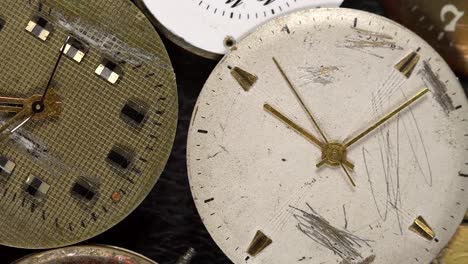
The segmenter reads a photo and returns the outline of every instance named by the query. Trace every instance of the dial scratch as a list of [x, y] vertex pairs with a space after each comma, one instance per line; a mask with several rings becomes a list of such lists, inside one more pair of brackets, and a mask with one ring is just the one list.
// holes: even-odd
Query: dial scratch
[[298, 221], [297, 229], [317, 243], [333, 252], [345, 260], [353, 259], [354, 260], [365, 260], [357, 249], [364, 246], [371, 248], [369, 243], [374, 242], [371, 240], [363, 239], [349, 232], [337, 228], [331, 225], [327, 220], [322, 217], [307, 203], [306, 204], [308, 208], [307, 211], [291, 206], [290, 208], [294, 209], [293, 217]]

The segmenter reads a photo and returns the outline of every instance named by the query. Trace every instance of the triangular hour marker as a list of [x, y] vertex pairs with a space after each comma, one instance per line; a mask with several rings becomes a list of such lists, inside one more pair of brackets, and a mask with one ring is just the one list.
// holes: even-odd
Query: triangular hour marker
[[417, 53], [413, 51], [402, 59], [402, 60], [395, 65], [395, 69], [396, 69], [402, 73], [406, 78], [409, 78], [413, 72], [416, 66], [420, 59], [420, 55]]
[[232, 76], [234, 77], [245, 91], [248, 92], [256, 82], [259, 78], [257, 76], [246, 71], [238, 67], [234, 67], [231, 71]]
[[268, 237], [261, 231], [257, 231], [257, 232], [249, 247], [247, 251], [248, 254], [254, 257], [267, 248], [272, 242], [272, 240]]
[[414, 221], [414, 222], [409, 228], [410, 230], [427, 239], [430, 240], [434, 239], [435, 235], [434, 231], [433, 230], [427, 223], [422, 216], [418, 216]]

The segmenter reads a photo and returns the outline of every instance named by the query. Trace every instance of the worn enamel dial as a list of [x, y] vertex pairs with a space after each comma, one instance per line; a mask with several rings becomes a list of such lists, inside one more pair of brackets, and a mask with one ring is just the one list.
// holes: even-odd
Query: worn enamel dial
[[169, 155], [175, 133], [177, 118], [177, 97], [174, 73], [163, 45], [151, 24], [130, 0], [104, 1], [54, 1], [28, 1], [6, 0], [0, 3], [0, 170], [0, 244], [24, 248], [51, 248], [75, 243], [92, 237], [110, 228], [134, 210], [150, 191], [161, 174]]
[[443, 60], [426, 42], [400, 25], [377, 15], [345, 9], [315, 9], [291, 14], [266, 24], [240, 42], [218, 65], [206, 83], [194, 111], [188, 141], [188, 168], [193, 197], [204, 223], [215, 241], [234, 263], [429, 263], [451, 238], [460, 223], [467, 208], [468, 197], [467, 142], [467, 98], [456, 77]]
[[176, 1], [154, 0], [136, 0], [139, 5], [149, 16], [154, 18], [153, 21], [164, 34], [179, 45], [199, 55], [210, 58], [217, 58], [231, 48], [235, 43], [261, 24], [271, 19], [300, 9], [321, 6], [331, 7], [340, 5], [343, 0], [226, 0], [222, 1], [216, 0], [204, 0], [198, 1], [192, 0]]

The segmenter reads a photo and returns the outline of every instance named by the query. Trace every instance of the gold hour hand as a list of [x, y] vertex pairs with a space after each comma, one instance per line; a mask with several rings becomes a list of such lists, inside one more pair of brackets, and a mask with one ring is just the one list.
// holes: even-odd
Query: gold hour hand
[[[287, 117], [272, 106], [268, 104], [264, 104], [264, 110], [271, 114], [286, 125], [291, 128], [300, 135], [311, 142], [318, 146], [323, 153], [321, 155], [333, 155], [333, 150], [328, 150], [327, 146], [334, 144], [326, 144], [322, 142], [310, 133]], [[345, 166], [352, 170], [354, 169], [354, 164], [345, 159], [341, 161]], [[330, 152], [332, 154], [326, 154]]]
[[305, 111], [309, 118], [317, 129], [325, 141], [325, 143], [328, 143], [328, 140], [318, 123], [307, 106], [302, 98], [299, 94], [296, 88], [285, 72], [284, 70], [276, 59], [275, 57], [272, 58], [276, 66], [280, 72], [282, 76], [286, 81], [291, 90]]
[[26, 99], [21, 98], [7, 97], [0, 97], [0, 112], [9, 113], [16, 113], [20, 112], [23, 108]]
[[424, 88], [416, 94], [401, 105], [385, 116], [383, 117], [375, 123], [365, 130], [347, 142], [344, 146], [347, 148], [349, 147], [358, 141], [389, 120], [397, 114], [412, 104], [428, 92], [429, 90], [428, 88]]
[[264, 110], [271, 114], [286, 125], [290, 127], [296, 132], [303, 137], [313, 143], [321, 149], [324, 147], [324, 143], [323, 143], [314, 136], [308, 132], [306, 130], [295, 123], [290, 119], [281, 113], [269, 104], [264, 104]]
[[16, 113], [16, 115], [9, 119], [0, 126], [0, 142], [10, 137], [15, 131], [21, 127], [31, 119], [37, 120], [57, 116], [61, 113], [61, 102], [59, 96], [54, 91], [50, 91], [44, 99], [42, 95], [34, 95], [26, 99], [5, 97], [0, 97], [0, 112], [5, 112]]

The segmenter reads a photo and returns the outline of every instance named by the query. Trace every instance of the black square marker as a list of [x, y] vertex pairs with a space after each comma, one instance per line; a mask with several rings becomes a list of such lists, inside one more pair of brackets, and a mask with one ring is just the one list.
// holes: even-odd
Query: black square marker
[[147, 110], [146, 111], [145, 107], [141, 106], [134, 102], [130, 101], [122, 108], [121, 113], [121, 117], [122, 117], [135, 123], [139, 126], [144, 120], [145, 119]]
[[74, 194], [80, 198], [90, 201], [91, 200], [95, 197], [96, 193], [94, 186], [93, 186], [89, 183], [83, 180], [77, 182], [73, 185], [72, 192]]
[[0, 30], [1, 32], [4, 27], [6, 23], [5, 20], [4, 21], [1, 17], [0, 20]]
[[130, 166], [131, 162], [131, 158], [129, 152], [124, 150], [123, 148], [117, 147], [115, 145], [109, 153], [107, 157], [107, 160], [114, 165], [122, 169], [126, 169]]
[[37, 20], [37, 25], [43, 28], [45, 28], [47, 26], [48, 22], [48, 21], [41, 17], [40, 16]]

